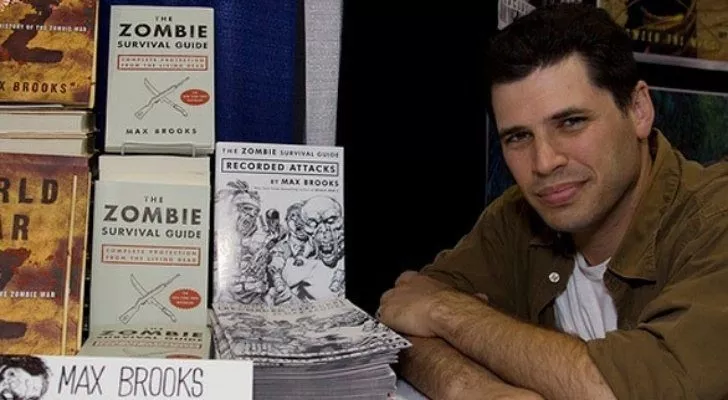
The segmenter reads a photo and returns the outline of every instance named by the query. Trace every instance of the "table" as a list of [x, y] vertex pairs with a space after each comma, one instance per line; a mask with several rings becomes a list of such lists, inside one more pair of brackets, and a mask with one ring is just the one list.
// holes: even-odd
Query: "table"
[[397, 379], [397, 389], [393, 400], [429, 400], [429, 399], [406, 382], [402, 379]]

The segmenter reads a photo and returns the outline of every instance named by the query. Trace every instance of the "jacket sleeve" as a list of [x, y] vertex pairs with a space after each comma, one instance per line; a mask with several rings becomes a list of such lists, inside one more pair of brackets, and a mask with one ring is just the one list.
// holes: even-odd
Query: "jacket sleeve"
[[643, 309], [635, 329], [610, 332], [602, 339], [586, 342], [589, 353], [618, 399], [728, 399], [728, 341], [724, 338], [728, 330], [728, 215], [725, 211], [720, 214], [698, 219], [702, 222], [683, 225], [676, 241], [668, 257], [672, 265], [664, 287], [658, 296]]
[[491, 304], [507, 312], [515, 313], [517, 309], [515, 304], [519, 291], [516, 285], [514, 252], [510, 250], [509, 244], [515, 241], [509, 238], [514, 230], [504, 222], [509, 220], [507, 206], [508, 200], [506, 195], [494, 201], [480, 216], [474, 227], [452, 248], [440, 252], [431, 263], [424, 267], [420, 272], [443, 282], [459, 290], [469, 293], [482, 293], [487, 295]]

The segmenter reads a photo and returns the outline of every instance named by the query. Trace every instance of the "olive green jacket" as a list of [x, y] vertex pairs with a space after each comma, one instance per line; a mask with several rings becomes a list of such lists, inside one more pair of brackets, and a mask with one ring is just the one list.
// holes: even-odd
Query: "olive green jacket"
[[[608, 267], [603, 279], [614, 300], [618, 315], [618, 330], [608, 333], [605, 338], [587, 342], [589, 354], [619, 399], [728, 399], [728, 163], [722, 162], [706, 167], [683, 158], [659, 131], [653, 137], [653, 166], [649, 186], [640, 201], [633, 221]], [[569, 235], [562, 235], [550, 229], [527, 203], [517, 187], [508, 190], [483, 212], [474, 228], [451, 249], [441, 252], [423, 272], [465, 291], [486, 293], [492, 305], [516, 317], [555, 329], [554, 300], [565, 288], [574, 267], [573, 250]]]

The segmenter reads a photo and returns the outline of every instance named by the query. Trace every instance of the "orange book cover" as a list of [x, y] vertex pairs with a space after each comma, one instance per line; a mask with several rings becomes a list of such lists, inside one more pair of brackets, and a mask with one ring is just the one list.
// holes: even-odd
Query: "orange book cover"
[[93, 108], [94, 101], [97, 43], [98, 0], [0, 0], [0, 102], [39, 103], [59, 104], [83, 108]]
[[0, 354], [72, 355], [77, 353], [81, 343], [83, 288], [89, 204], [90, 177], [87, 157], [78, 157], [0, 153]]

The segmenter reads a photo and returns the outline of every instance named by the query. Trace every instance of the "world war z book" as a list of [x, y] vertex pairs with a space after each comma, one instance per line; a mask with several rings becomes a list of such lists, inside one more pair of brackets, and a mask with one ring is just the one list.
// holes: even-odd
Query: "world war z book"
[[98, 0], [0, 0], [0, 102], [35, 103], [49, 103], [91, 109], [94, 105], [94, 89], [95, 83]]
[[205, 154], [212, 153], [214, 140], [214, 29], [212, 8], [131, 6], [111, 6], [111, 18], [108, 69], [108, 91], [106, 133], [106, 151], [111, 152]]
[[250, 304], [277, 305], [287, 303], [303, 303], [341, 297], [345, 295], [343, 172], [343, 149], [339, 147], [249, 143], [218, 142], [216, 152], [214, 216], [215, 233], [214, 242], [214, 279], [215, 301], [229, 301]]
[[89, 199], [90, 174], [87, 157], [73, 157], [0, 153], [0, 259], [0, 307], [3, 311], [0, 318], [0, 354], [15, 354], [74, 355], [81, 343], [83, 293]]

